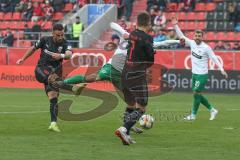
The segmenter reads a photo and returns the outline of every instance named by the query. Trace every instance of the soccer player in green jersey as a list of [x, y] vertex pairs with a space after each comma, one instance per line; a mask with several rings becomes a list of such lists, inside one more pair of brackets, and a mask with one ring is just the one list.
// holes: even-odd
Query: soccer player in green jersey
[[[124, 35], [126, 38], [129, 34], [128, 32], [124, 30], [121, 26], [116, 23], [113, 22], [109, 24], [112, 30], [113, 30], [117, 33], [120, 38], [120, 44], [115, 51], [113, 55], [105, 65], [103, 65], [101, 69], [96, 73], [91, 74], [86, 76], [78, 75], [71, 77], [68, 78], [63, 81], [64, 84], [69, 84], [88, 83], [100, 81], [104, 81], [104, 80], [112, 82], [118, 89], [122, 88], [120, 83], [122, 71], [125, 63], [127, 52], [126, 46], [128, 45], [127, 40], [125, 44], [125, 42]], [[180, 43], [180, 41], [178, 40], [164, 40], [166, 41], [158, 42], [154, 42], [154, 46], [152, 47], [167, 46], [173, 44]]]
[[208, 62], [209, 58], [217, 65], [220, 70], [222, 75], [226, 78], [228, 77], [227, 73], [224, 71], [223, 67], [218, 60], [216, 56], [210, 46], [203, 42], [203, 31], [199, 30], [195, 31], [194, 39], [192, 40], [184, 36], [177, 24], [178, 24], [177, 18], [173, 17], [171, 21], [178, 36], [180, 38], [185, 40], [186, 45], [190, 46], [191, 51], [192, 71], [192, 84], [193, 96], [194, 100], [191, 114], [184, 119], [189, 120], [195, 120], [200, 104], [203, 104], [210, 112], [210, 120], [214, 120], [218, 112], [218, 110], [214, 108], [215, 107], [211, 104], [209, 102], [202, 92], [204, 90], [208, 77]]

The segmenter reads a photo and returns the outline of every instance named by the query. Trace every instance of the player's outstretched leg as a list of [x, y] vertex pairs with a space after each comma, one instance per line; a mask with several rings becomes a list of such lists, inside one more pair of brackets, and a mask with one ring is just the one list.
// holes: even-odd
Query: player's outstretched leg
[[100, 78], [99, 75], [95, 73], [91, 74], [86, 76], [78, 75], [71, 77], [68, 78], [64, 80], [63, 81], [64, 84], [73, 84], [86, 83], [90, 83], [95, 82], [101, 80], [101, 76]]
[[65, 85], [66, 84], [72, 84], [85, 83], [85, 76], [79, 75], [77, 75], [66, 79], [63, 81]]
[[64, 82], [60, 77], [55, 74], [53, 74], [48, 77], [48, 82], [53, 88], [60, 89], [67, 91], [69, 91], [73, 93], [75, 95], [79, 95], [84, 88], [85, 88], [86, 84], [81, 84], [77, 86], [75, 86], [65, 83]]
[[218, 113], [218, 110], [213, 107], [209, 102], [207, 99], [208, 98], [205, 98], [202, 94], [201, 97], [201, 102], [210, 112], [210, 119], [208, 120], [214, 120], [216, 117]]

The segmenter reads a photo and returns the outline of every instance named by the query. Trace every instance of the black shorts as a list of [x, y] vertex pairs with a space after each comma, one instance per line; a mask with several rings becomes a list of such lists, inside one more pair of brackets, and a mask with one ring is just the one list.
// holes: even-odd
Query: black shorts
[[135, 105], [135, 103], [137, 103], [143, 106], [147, 106], [148, 102], [148, 90], [146, 76], [146, 71], [144, 70], [129, 70], [126, 68], [124, 68], [122, 75], [122, 90], [124, 95], [124, 99], [127, 104], [130, 105]]
[[61, 73], [61, 68], [58, 68], [50, 66], [37, 66], [35, 69], [35, 76], [37, 81], [44, 84], [44, 86], [46, 94], [51, 91], [55, 91], [58, 92], [58, 90], [51, 86], [48, 82], [48, 78], [50, 74], [54, 74], [54, 73], [58, 75], [60, 78], [62, 74]]

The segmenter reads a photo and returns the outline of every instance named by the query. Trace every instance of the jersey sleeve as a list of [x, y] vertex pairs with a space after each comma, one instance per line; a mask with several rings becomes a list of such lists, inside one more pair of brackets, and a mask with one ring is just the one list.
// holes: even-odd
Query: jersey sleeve
[[123, 34], [128, 34], [129, 36], [129, 33], [125, 30], [118, 24], [113, 22], [111, 22], [110, 25], [111, 29], [115, 31], [121, 38]]
[[41, 39], [37, 41], [34, 45], [35, 49], [43, 48], [43, 47], [46, 42], [45, 37], [42, 37]]
[[191, 46], [191, 44], [192, 40], [185, 36], [182, 32], [178, 25], [174, 25], [174, 28], [178, 37], [181, 39], [181, 38], [185, 39], [185, 43], [189, 46]]
[[158, 42], [154, 42], [153, 45], [154, 48], [162, 46], [167, 46], [173, 44], [177, 44], [175, 43], [180, 44], [180, 40], [166, 40], [164, 41]]
[[220, 71], [224, 71], [223, 67], [216, 56], [212, 49], [209, 47], [208, 46], [207, 51], [208, 55], [211, 60], [217, 65], [220, 70]]

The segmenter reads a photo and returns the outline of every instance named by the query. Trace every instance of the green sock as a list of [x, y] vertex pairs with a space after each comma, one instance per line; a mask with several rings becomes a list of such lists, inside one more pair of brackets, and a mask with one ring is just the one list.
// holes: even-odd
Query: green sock
[[64, 80], [64, 83], [67, 84], [76, 84], [85, 82], [85, 76], [80, 75], [76, 75], [76, 76], [71, 77]]
[[209, 110], [211, 110], [213, 108], [206, 98], [202, 95], [201, 96], [201, 103]]
[[192, 111], [192, 114], [196, 115], [198, 111], [201, 101], [201, 96], [199, 94], [195, 94], [193, 95], [194, 99]]

